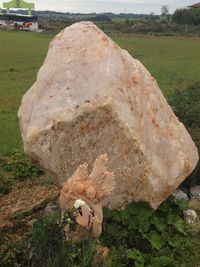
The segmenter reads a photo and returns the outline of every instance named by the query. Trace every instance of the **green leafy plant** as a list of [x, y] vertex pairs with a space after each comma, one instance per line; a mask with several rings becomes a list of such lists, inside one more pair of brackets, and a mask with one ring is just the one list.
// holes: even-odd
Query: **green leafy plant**
[[12, 188], [13, 184], [13, 181], [11, 177], [9, 176], [8, 175], [8, 174], [0, 170], [0, 195], [6, 194], [10, 192]]
[[[26, 267], [68, 267], [73, 266], [80, 267], [99, 266], [100, 262], [96, 256], [96, 249], [98, 242], [91, 239], [87, 239], [74, 242], [66, 239], [63, 232], [63, 228], [67, 221], [73, 222], [74, 218], [72, 213], [69, 210], [62, 220], [59, 212], [55, 212], [52, 214], [47, 214], [43, 216], [34, 223], [33, 227], [26, 237], [19, 242], [14, 244], [7, 242], [9, 241], [1, 236], [2, 243], [0, 246], [1, 255], [0, 257], [1, 267], [11, 267], [15, 266]], [[73, 227], [72, 223], [69, 227]]]
[[25, 155], [20, 152], [15, 150], [9, 156], [5, 157], [1, 157], [1, 168], [5, 171], [11, 174], [13, 178], [15, 178], [19, 180], [23, 180], [29, 178], [36, 178], [43, 173], [42, 172], [38, 167], [37, 167], [29, 160], [25, 157]]
[[[59, 212], [44, 215], [34, 223], [33, 227], [29, 233], [20, 242], [13, 244], [8, 242], [6, 238], [0, 236], [2, 243], [0, 246], [1, 253], [0, 260], [2, 267], [20, 266], [21, 267], [66, 267], [70, 266], [77, 267], [89, 267], [112, 266], [119, 267], [123, 266], [132, 267], [197, 267], [200, 260], [200, 246], [198, 238], [191, 234], [182, 218], [183, 214], [183, 210], [187, 208], [187, 203], [182, 200], [176, 202], [172, 197], [162, 204], [158, 210], [154, 211], [145, 203], [133, 203], [129, 205], [123, 211], [111, 211], [107, 209], [104, 210], [104, 217], [103, 234], [99, 241], [88, 239], [75, 242], [66, 239], [63, 229], [67, 225], [69, 229], [74, 229], [75, 225], [75, 219], [71, 211], [67, 211], [63, 218]], [[96, 247], [100, 244], [109, 248], [109, 256], [104, 262], [98, 258]]]
[[145, 260], [142, 253], [138, 250], [134, 249], [130, 249], [129, 251], [128, 249], [128, 259], [133, 260], [135, 264], [135, 267], [140, 267], [144, 266]]
[[10, 192], [12, 188], [14, 183], [12, 177], [12, 175], [6, 171], [5, 171], [4, 167], [5, 161], [4, 163], [4, 158], [0, 156], [0, 195], [6, 194]]
[[[169, 266], [167, 267], [188, 266], [194, 267], [196, 263], [200, 260], [200, 245], [197, 245], [198, 241], [194, 236], [192, 237], [188, 231], [185, 221], [183, 219], [183, 210], [187, 208], [187, 204], [184, 200], [176, 201], [172, 198], [170, 198], [161, 205], [159, 209], [155, 212], [145, 203], [139, 203], [131, 204], [123, 211], [110, 211], [105, 208], [105, 213], [104, 229], [102, 238], [102, 242], [107, 246], [111, 248], [111, 255], [114, 265], [119, 266], [133, 266], [140, 267], [147, 266], [156, 267]], [[197, 249], [195, 255], [192, 259], [187, 255], [193, 252], [194, 248]], [[191, 247], [191, 240], [193, 240], [193, 244]]]
[[15, 150], [11, 154], [6, 156], [1, 156], [0, 154], [0, 195], [6, 194], [10, 192], [14, 185], [17, 180], [34, 179], [41, 175], [43, 173], [41, 169], [40, 169], [30, 161], [26, 158], [24, 154], [20, 152]]

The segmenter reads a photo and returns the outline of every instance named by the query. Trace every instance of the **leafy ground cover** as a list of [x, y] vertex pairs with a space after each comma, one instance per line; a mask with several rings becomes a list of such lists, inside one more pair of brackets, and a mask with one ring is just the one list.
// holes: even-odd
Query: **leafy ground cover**
[[[130, 204], [125, 210], [112, 212], [104, 210], [105, 217], [102, 237], [97, 241], [89, 239], [77, 242], [66, 241], [63, 230], [64, 225], [61, 219], [59, 212], [50, 213], [43, 216], [36, 220], [30, 232], [19, 241], [11, 244], [2, 232], [1, 237], [2, 243], [0, 247], [1, 253], [0, 260], [3, 267], [19, 266], [24, 267], [30, 266], [31, 267], [73, 267], [87, 267], [91, 266], [98, 267], [103, 266], [107, 267], [111, 266], [122, 267], [120, 266], [153, 267], [197, 267], [200, 260], [200, 245], [199, 238], [191, 232], [183, 219], [183, 211], [188, 205], [183, 201], [176, 202], [172, 199], [169, 199], [155, 212], [145, 203]], [[97, 246], [108, 247], [110, 251], [108, 258], [102, 258], [97, 252]]]
[[104, 244], [108, 245], [111, 249], [111, 255], [113, 255], [114, 261], [113, 266], [132, 266], [141, 267], [145, 266], [152, 267], [159, 267], [166, 266], [175, 267], [182, 266], [192, 267], [196, 266], [199, 261], [200, 253], [199, 238], [191, 235], [183, 219], [183, 210], [187, 208], [187, 203], [183, 201], [176, 201], [172, 198], [170, 198], [162, 204], [156, 212], [153, 212], [146, 203], [139, 203], [131, 204], [122, 211], [115, 211], [111, 213], [109, 211], [105, 214], [106, 222], [104, 233]]
[[34, 165], [31, 161], [26, 158], [24, 154], [18, 151], [14, 151], [8, 156], [0, 156], [0, 196], [9, 192], [10, 192], [17, 181], [21, 181], [29, 179], [31, 180], [35, 180], [35, 179], [43, 174], [42, 170], [37, 166]]

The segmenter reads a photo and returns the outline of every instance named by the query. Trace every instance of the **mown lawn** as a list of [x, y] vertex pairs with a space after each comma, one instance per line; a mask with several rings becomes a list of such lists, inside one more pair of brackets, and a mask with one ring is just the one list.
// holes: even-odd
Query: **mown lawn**
[[21, 147], [20, 134], [18, 125], [17, 112], [18, 108], [19, 108], [22, 95], [28, 90], [35, 80], [37, 72], [43, 61], [46, 54], [49, 42], [53, 36], [22, 32], [0, 32], [0, 154], [5, 154], [15, 148], [19, 149]]
[[[30, 87], [36, 79], [37, 72], [43, 61], [47, 52], [49, 43], [53, 36], [49, 34], [40, 34], [24, 32], [6, 32], [0, 31], [0, 154], [5, 154], [9, 152], [14, 148], [19, 149], [21, 148], [20, 134], [18, 125], [17, 112], [20, 105], [21, 97]], [[182, 88], [188, 83], [200, 80], [200, 38], [188, 38], [154, 37], [141, 37], [135, 36], [129, 37], [119, 36], [113, 38], [121, 47], [129, 51], [134, 57], [139, 59], [148, 69], [157, 80], [164, 94], [167, 96], [176, 88]]]
[[188, 83], [189, 84], [193, 82], [200, 81], [200, 38], [170, 37], [117, 37], [113, 39], [122, 47], [129, 51], [132, 56], [140, 60], [156, 79], [161, 89], [166, 96], [170, 94], [174, 89], [186, 87]]

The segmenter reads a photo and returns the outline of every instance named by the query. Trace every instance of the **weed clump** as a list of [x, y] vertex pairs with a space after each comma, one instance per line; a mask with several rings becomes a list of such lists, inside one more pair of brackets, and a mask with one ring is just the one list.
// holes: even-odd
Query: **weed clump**
[[199, 122], [200, 114], [200, 82], [192, 84], [191, 84], [185, 89], [178, 90], [178, 89], [175, 90], [169, 99], [169, 101], [175, 113], [179, 119], [186, 127], [191, 128], [195, 128], [200, 126]]
[[105, 222], [102, 240], [103, 244], [109, 247], [113, 266], [160, 267], [168, 266], [169, 267], [176, 267], [180, 266], [184, 267], [194, 267], [200, 260], [200, 246], [198, 238], [191, 234], [183, 218], [183, 212], [187, 207], [187, 203], [184, 201], [175, 201], [172, 197], [162, 204], [155, 213], [146, 203], [136, 203], [130, 204], [124, 211], [111, 211], [105, 210]]
[[11, 267], [15, 266], [28, 267], [26, 266], [35, 267], [69, 267], [76, 266], [78, 267], [101, 266], [96, 253], [96, 249], [99, 242], [91, 239], [86, 239], [82, 241], [74, 241], [66, 240], [63, 228], [64, 226], [58, 211], [53, 214], [46, 214], [35, 222], [29, 234], [19, 242], [13, 244], [7, 241], [5, 238], [1, 237], [1, 240], [4, 240], [0, 248], [2, 252], [0, 257], [1, 267]]
[[[200, 82], [196, 82], [196, 83], [191, 84], [185, 89], [179, 90], [175, 90], [169, 99], [168, 99], [171, 106], [177, 116], [182, 123], [184, 124], [191, 135], [195, 143], [200, 155], [200, 125], [199, 121], [200, 115]], [[196, 184], [200, 184], [200, 164], [197, 164], [196, 168], [193, 172], [187, 179], [184, 183], [187, 187], [190, 187]]]
[[22, 181], [26, 179], [35, 179], [43, 173], [41, 169], [40, 169], [27, 159], [24, 154], [18, 151], [14, 150], [10, 155], [6, 156], [0, 156], [0, 195], [8, 193], [12, 188], [16, 181]]

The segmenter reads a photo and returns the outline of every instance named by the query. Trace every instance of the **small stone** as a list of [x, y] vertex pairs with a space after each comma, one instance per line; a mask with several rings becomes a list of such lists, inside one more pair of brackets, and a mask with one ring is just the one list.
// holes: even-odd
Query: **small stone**
[[57, 209], [58, 211], [58, 207], [55, 203], [51, 202], [49, 203], [48, 203], [44, 210], [45, 213], [54, 213]]
[[179, 190], [177, 190], [173, 193], [172, 194], [175, 198], [177, 200], [183, 200], [188, 201], [189, 198], [188, 198], [187, 194], [182, 191], [178, 189]]
[[182, 190], [180, 191], [184, 192], [188, 197], [190, 193], [190, 189], [185, 186], [184, 187], [181, 183], [181, 187], [180, 185], [179, 188], [176, 190]]
[[199, 200], [200, 200], [200, 185], [196, 185], [196, 186], [191, 187], [190, 192], [190, 196], [191, 198], [195, 198]]
[[189, 209], [185, 211], [184, 212], [184, 217], [185, 221], [189, 224], [193, 224], [196, 220], [198, 216], [197, 217], [197, 213], [193, 210]]

